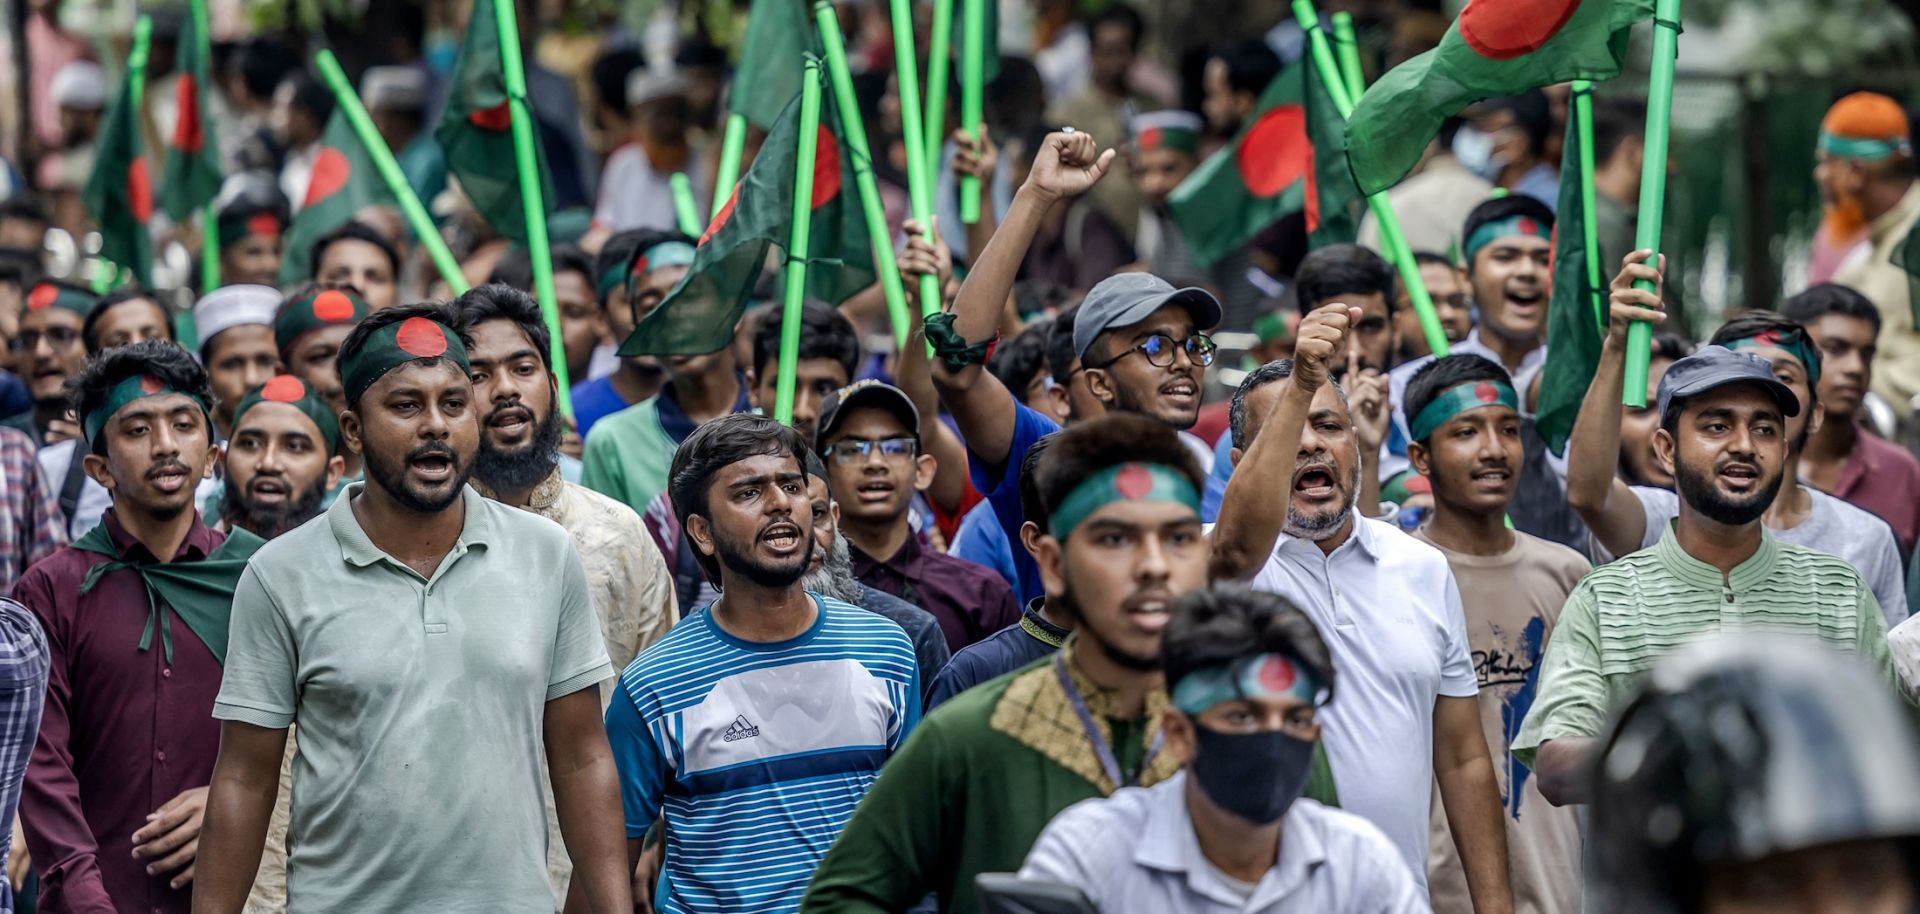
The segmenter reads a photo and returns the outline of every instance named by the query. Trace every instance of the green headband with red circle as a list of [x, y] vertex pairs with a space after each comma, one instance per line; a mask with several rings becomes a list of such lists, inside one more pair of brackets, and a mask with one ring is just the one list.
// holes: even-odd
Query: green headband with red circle
[[1769, 329], [1752, 336], [1727, 341], [1721, 345], [1735, 351], [1775, 348], [1785, 351], [1799, 360], [1806, 372], [1809, 388], [1817, 387], [1821, 369], [1820, 352], [1811, 342], [1806, 333]]
[[1159, 464], [1132, 462], [1111, 466], [1089, 477], [1074, 488], [1052, 513], [1049, 525], [1051, 536], [1064, 541], [1075, 528], [1103, 506], [1121, 501], [1166, 501], [1184, 505], [1197, 516], [1200, 511], [1200, 498], [1195, 486], [1185, 475], [1170, 467]]
[[97, 442], [101, 432], [107, 422], [123, 408], [139, 399], [170, 394], [179, 394], [188, 398], [200, 407], [204, 417], [211, 421], [208, 402], [200, 394], [175, 388], [156, 376], [144, 373], [127, 377], [109, 388], [100, 405], [80, 416], [87, 442]]
[[348, 405], [355, 404], [368, 388], [390, 371], [409, 362], [426, 359], [445, 358], [454, 362], [463, 374], [469, 371], [468, 356], [463, 342], [450, 327], [425, 317], [416, 316], [381, 327], [369, 334], [361, 348], [339, 361], [338, 365]]
[[1290, 697], [1317, 707], [1326, 701], [1327, 691], [1305, 667], [1280, 654], [1263, 653], [1242, 660], [1205, 667], [1189, 673], [1174, 684], [1170, 698], [1171, 704], [1189, 716], [1195, 716], [1222, 702]]
[[357, 295], [347, 290], [326, 287], [294, 301], [283, 308], [274, 323], [276, 345], [284, 357], [290, 348], [307, 334], [325, 327], [356, 324], [372, 312], [369, 306]]
[[332, 410], [312, 389], [299, 378], [291, 375], [278, 375], [248, 392], [239, 402], [234, 411], [232, 426], [236, 435], [242, 426], [242, 419], [250, 409], [262, 403], [279, 403], [291, 406], [304, 414], [314, 423], [324, 442], [330, 457], [338, 452], [339, 440], [338, 422]]
[[1481, 381], [1457, 385], [1438, 395], [1424, 407], [1410, 423], [1411, 441], [1424, 442], [1441, 426], [1459, 414], [1472, 410], [1489, 407], [1505, 407], [1518, 411], [1518, 399], [1515, 389], [1507, 383], [1496, 381]]
[[1528, 236], [1551, 240], [1554, 227], [1528, 215], [1516, 215], [1503, 219], [1490, 221], [1482, 224], [1467, 238], [1463, 247], [1464, 259], [1470, 265], [1478, 251], [1502, 237], [1517, 236]]

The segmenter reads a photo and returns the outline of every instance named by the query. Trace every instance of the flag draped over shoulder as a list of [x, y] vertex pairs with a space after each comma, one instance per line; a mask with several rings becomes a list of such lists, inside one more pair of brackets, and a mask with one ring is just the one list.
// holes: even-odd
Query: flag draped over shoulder
[[120, 91], [108, 111], [97, 141], [95, 167], [82, 192], [82, 201], [101, 229], [101, 256], [131, 271], [142, 286], [151, 286], [152, 245], [147, 225], [155, 212], [149, 167], [141, 152], [133, 85], [136, 74], [129, 68], [122, 78]]
[[730, 113], [741, 115], [756, 126], [770, 129], [791, 100], [798, 97], [805, 70], [805, 55], [817, 52], [814, 28], [806, 0], [753, 0], [735, 77], [730, 89], [728, 108]]
[[1437, 47], [1393, 68], [1364, 93], [1349, 120], [1347, 140], [1353, 177], [1363, 193], [1377, 193], [1399, 182], [1415, 166], [1444, 121], [1474, 102], [1577, 79], [1606, 80], [1619, 74], [1627, 51], [1630, 27], [1653, 16], [1653, 0], [1470, 0]]
[[279, 280], [285, 286], [309, 279], [309, 252], [315, 240], [346, 223], [367, 206], [394, 203], [392, 195], [377, 173], [370, 157], [351, 128], [344, 112], [336, 108], [323, 133], [305, 198], [287, 230]]
[[1590, 276], [1584, 229], [1584, 197], [1580, 180], [1578, 118], [1569, 117], [1564, 149], [1553, 243], [1552, 279], [1547, 328], [1548, 347], [1535, 414], [1536, 431], [1555, 454], [1563, 453], [1583, 400], [1598, 365], [1607, 320], [1606, 289], [1596, 286]]
[[1360, 197], [1347, 172], [1344, 123], [1318, 76], [1303, 58], [1282, 70], [1262, 93], [1255, 110], [1232, 143], [1211, 156], [1174, 190], [1168, 203], [1197, 263], [1208, 267], [1240, 248], [1286, 213], [1305, 210], [1310, 246], [1352, 242], [1357, 228], [1355, 205]]
[[161, 192], [163, 208], [177, 221], [187, 219], [191, 213], [212, 201], [220, 189], [221, 177], [217, 146], [208, 103], [210, 80], [206, 38], [201, 31], [204, 12], [187, 15], [179, 38], [176, 95], [177, 116], [172, 134], [168, 139]]
[[[476, 0], [450, 82], [450, 94], [434, 135], [442, 147], [448, 167], [479, 214], [502, 236], [525, 243], [527, 235], [512, 133], [510, 108], [501, 61], [499, 36], [491, 0]], [[538, 169], [543, 185], [542, 201], [550, 214], [554, 198], [535, 123], [534, 155], [542, 158]]]
[[[720, 350], [732, 341], [735, 326], [747, 306], [771, 249], [789, 244], [799, 133], [799, 102], [797, 94], [775, 120], [759, 153], [700, 239], [690, 271], [621, 346], [620, 355], [703, 354]], [[823, 98], [811, 192], [812, 217], [807, 288], [809, 296], [835, 304], [875, 282], [869, 239], [854, 191], [850, 154], [835, 132], [838, 123], [831, 100]]]

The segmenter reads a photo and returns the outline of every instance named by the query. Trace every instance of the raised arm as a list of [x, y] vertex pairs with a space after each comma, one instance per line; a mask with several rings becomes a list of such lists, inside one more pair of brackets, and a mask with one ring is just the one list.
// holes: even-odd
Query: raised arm
[[238, 914], [244, 907], [258, 869], [279, 784], [279, 773], [289, 731], [230, 720], [222, 722], [220, 747], [212, 777], [196, 867], [192, 904], [193, 914]]
[[[968, 469], [965, 445], [944, 422], [938, 420], [939, 398], [933, 383], [922, 321], [916, 310], [909, 308], [910, 322], [906, 344], [897, 351], [892, 370], [897, 385], [907, 394], [922, 418], [922, 436], [927, 453], [936, 459], [937, 469], [927, 497], [945, 513], [957, 514], [966, 495]], [[897, 260], [905, 288], [916, 288], [918, 275], [936, 275], [944, 291], [952, 274], [951, 252], [941, 236], [936, 220], [931, 243], [924, 238], [918, 222], [909, 218], [904, 226], [908, 242]]]
[[1660, 283], [1661, 273], [1644, 263], [1652, 252], [1642, 249], [1624, 257], [1623, 268], [1611, 283], [1609, 328], [1593, 378], [1581, 406], [1568, 445], [1567, 502], [1579, 513], [1599, 545], [1615, 557], [1641, 549], [1647, 522], [1644, 509], [1627, 484], [1616, 476], [1620, 457], [1622, 395], [1627, 329], [1632, 320], [1663, 321], [1658, 288], [1652, 292], [1635, 289], [1631, 283], [1642, 278]]

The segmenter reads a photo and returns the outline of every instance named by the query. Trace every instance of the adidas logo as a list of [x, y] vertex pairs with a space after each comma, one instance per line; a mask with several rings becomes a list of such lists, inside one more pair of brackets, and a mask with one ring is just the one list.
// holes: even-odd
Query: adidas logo
[[738, 715], [735, 720], [723, 733], [723, 741], [730, 742], [759, 736], [759, 728], [748, 721], [743, 715]]

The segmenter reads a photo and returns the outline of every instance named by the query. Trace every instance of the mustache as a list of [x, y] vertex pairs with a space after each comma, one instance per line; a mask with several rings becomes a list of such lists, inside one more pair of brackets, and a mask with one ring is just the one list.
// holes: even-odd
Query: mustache
[[177, 473], [190, 476], [190, 470], [182, 461], [170, 458], [156, 465], [148, 470], [144, 478], [150, 481], [161, 475], [172, 473]]
[[428, 456], [442, 456], [453, 462], [457, 463], [457, 452], [449, 445], [444, 442], [434, 441], [417, 446], [409, 450], [404, 457], [405, 462], [409, 463]]

